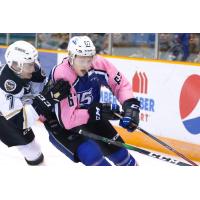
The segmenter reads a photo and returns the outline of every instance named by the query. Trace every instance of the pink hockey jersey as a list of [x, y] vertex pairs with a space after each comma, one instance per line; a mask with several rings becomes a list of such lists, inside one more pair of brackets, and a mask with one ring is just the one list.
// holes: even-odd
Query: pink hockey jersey
[[110, 89], [117, 98], [122, 105], [124, 101], [133, 97], [132, 89], [130, 84], [122, 73], [117, 70], [115, 66], [106, 59], [100, 56], [96, 55], [93, 60], [91, 68], [87, 74], [83, 77], [77, 76], [73, 68], [69, 63], [68, 58], [63, 59], [62, 63], [53, 68], [51, 74], [51, 78], [54, 81], [61, 79], [69, 81], [71, 88], [71, 93], [69, 97], [59, 102], [55, 107], [55, 111], [60, 123], [67, 129], [70, 129], [80, 125], [87, 124], [89, 118], [88, 109], [91, 104], [95, 102], [99, 102], [100, 98], [100, 90], [102, 85], [110, 88]]

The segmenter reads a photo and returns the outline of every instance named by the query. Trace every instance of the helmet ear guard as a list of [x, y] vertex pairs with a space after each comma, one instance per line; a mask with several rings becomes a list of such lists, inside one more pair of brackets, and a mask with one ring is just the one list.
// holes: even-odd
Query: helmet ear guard
[[73, 62], [76, 55], [71, 53], [71, 51], [68, 51], [68, 56], [70, 64], [73, 65]]

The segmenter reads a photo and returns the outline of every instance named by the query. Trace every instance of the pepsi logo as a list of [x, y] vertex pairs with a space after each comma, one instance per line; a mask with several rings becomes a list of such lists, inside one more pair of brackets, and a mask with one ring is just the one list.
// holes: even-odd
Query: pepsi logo
[[192, 134], [199, 134], [200, 132], [200, 100], [199, 102], [200, 96], [200, 76], [196, 74], [193, 74], [186, 79], [183, 85], [181, 90], [179, 102], [180, 115], [184, 126], [187, 130], [189, 132]]

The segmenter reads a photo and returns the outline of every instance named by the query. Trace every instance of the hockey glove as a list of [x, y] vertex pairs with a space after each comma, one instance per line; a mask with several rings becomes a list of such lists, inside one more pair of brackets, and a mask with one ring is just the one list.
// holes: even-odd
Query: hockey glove
[[36, 111], [39, 115], [44, 115], [47, 119], [54, 105], [63, 99], [67, 97], [70, 93], [70, 84], [66, 81], [62, 80], [58, 80], [51, 88], [49, 86], [48, 90], [45, 90], [36, 96], [34, 100], [32, 105]]
[[56, 135], [60, 134], [63, 130], [64, 129], [59, 123], [57, 119], [49, 119], [51, 120], [46, 120], [44, 123], [45, 126], [47, 130], [51, 132], [55, 135]]
[[105, 103], [93, 103], [89, 109], [88, 110], [89, 116], [90, 114], [89, 122], [93, 121], [104, 120], [113, 120], [118, 119], [114, 114], [114, 112], [118, 113], [120, 112], [119, 105], [115, 104]]
[[140, 101], [139, 102], [136, 98], [132, 98], [127, 100], [123, 103], [122, 108], [124, 110], [124, 114], [123, 118], [120, 119], [120, 121], [119, 125], [126, 129], [130, 132], [133, 132], [137, 127], [139, 123]]
[[45, 98], [53, 104], [57, 103], [68, 96], [70, 93], [70, 89], [71, 87], [68, 81], [63, 80], [59, 80], [55, 83], [50, 83], [50, 86], [40, 94], [46, 97]]

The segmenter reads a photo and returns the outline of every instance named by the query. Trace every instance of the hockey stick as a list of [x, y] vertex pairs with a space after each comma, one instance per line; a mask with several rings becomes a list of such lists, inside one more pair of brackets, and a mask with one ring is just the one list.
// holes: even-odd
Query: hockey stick
[[101, 141], [108, 144], [112, 144], [112, 145], [128, 149], [128, 150], [132, 150], [140, 153], [160, 160], [165, 161], [169, 163], [181, 166], [192, 166], [188, 164], [168, 157], [166, 157], [156, 153], [153, 153], [147, 150], [141, 149], [132, 145], [131, 145], [121, 142], [106, 138], [84, 130], [79, 130], [79, 134], [84, 135], [86, 137], [96, 140]]
[[[169, 150], [173, 152], [177, 155], [185, 160], [191, 164], [193, 165], [191, 166], [198, 166], [196, 163], [189, 159], [179, 152], [167, 144], [156, 137], [152, 135], [143, 129], [137, 126], [137, 129], [144, 133], [146, 135], [154, 140]], [[122, 117], [122, 115], [117, 113], [114, 113], [115, 115], [121, 119]]]

